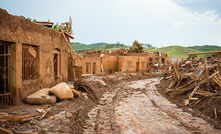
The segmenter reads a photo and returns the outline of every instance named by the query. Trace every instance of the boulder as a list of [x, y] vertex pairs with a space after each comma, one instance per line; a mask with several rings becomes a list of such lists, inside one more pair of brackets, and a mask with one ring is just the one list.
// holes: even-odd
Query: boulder
[[47, 104], [56, 103], [56, 96], [52, 95], [49, 95], [49, 90], [50, 90], [49, 88], [45, 88], [45, 89], [38, 90], [38, 91], [26, 97], [25, 102], [29, 104]]
[[63, 82], [51, 88], [51, 90], [49, 92], [55, 95], [58, 99], [62, 100], [67, 99], [72, 99], [74, 96], [71, 89], [67, 84], [68, 83]]

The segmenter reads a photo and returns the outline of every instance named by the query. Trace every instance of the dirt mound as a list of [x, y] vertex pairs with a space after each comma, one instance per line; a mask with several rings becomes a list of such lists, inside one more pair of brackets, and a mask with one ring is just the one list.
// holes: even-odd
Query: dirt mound
[[161, 80], [160, 88], [160, 92], [165, 95], [171, 100], [176, 103], [180, 106], [186, 106], [195, 109], [195, 113], [202, 113], [211, 118], [206, 120], [214, 123], [217, 128], [221, 128], [221, 89], [221, 69], [220, 65], [221, 61], [221, 53], [218, 53], [204, 59], [200, 59], [188, 58], [178, 63], [173, 64], [170, 70], [165, 71], [163, 75], [164, 79]]

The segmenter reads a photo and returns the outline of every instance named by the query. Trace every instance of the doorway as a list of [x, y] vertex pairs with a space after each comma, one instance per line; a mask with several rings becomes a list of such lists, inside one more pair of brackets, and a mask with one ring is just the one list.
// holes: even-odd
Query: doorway
[[140, 71], [139, 70], [139, 62], [136, 62], [136, 72]]
[[8, 83], [9, 77], [8, 79], [9, 69], [9, 62], [8, 62], [10, 59], [10, 54], [8, 52], [8, 48], [10, 43], [2, 41], [0, 41], [0, 104], [10, 104], [11, 102], [11, 94], [9, 86], [9, 81]]
[[93, 63], [93, 74], [96, 74], [96, 63]]

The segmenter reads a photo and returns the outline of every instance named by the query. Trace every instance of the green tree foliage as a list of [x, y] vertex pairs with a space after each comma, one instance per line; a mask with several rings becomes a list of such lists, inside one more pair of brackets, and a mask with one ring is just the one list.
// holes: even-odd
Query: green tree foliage
[[150, 44], [143, 44], [141, 45], [145, 48], [151, 48], [152, 49], [153, 48], [157, 48]]
[[58, 30], [59, 30], [60, 26], [57, 22], [54, 26], [53, 24], [53, 29]]
[[29, 20], [27, 21], [37, 22], [37, 19], [32, 19], [29, 17], [25, 19]]
[[115, 44], [107, 44], [105, 47], [105, 49], [118, 48], [125, 48], [129, 47], [125, 45], [118, 42]]

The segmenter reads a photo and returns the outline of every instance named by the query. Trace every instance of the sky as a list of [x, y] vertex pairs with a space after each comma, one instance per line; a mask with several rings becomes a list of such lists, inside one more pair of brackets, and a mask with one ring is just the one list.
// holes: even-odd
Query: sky
[[72, 31], [73, 29], [75, 39], [72, 41], [88, 44], [100, 42], [114, 43], [119, 42], [128, 45], [132, 45], [133, 41], [137, 40], [142, 43], [148, 43], [158, 47], [162, 47], [172, 45], [192, 46], [195, 45], [217, 45], [221, 46], [221, 0], [0, 0], [0, 8], [6, 9], [10, 14], [27, 17], [41, 21], [46, 21], [48, 20], [59, 23], [68, 21], [70, 15], [72, 19]]

